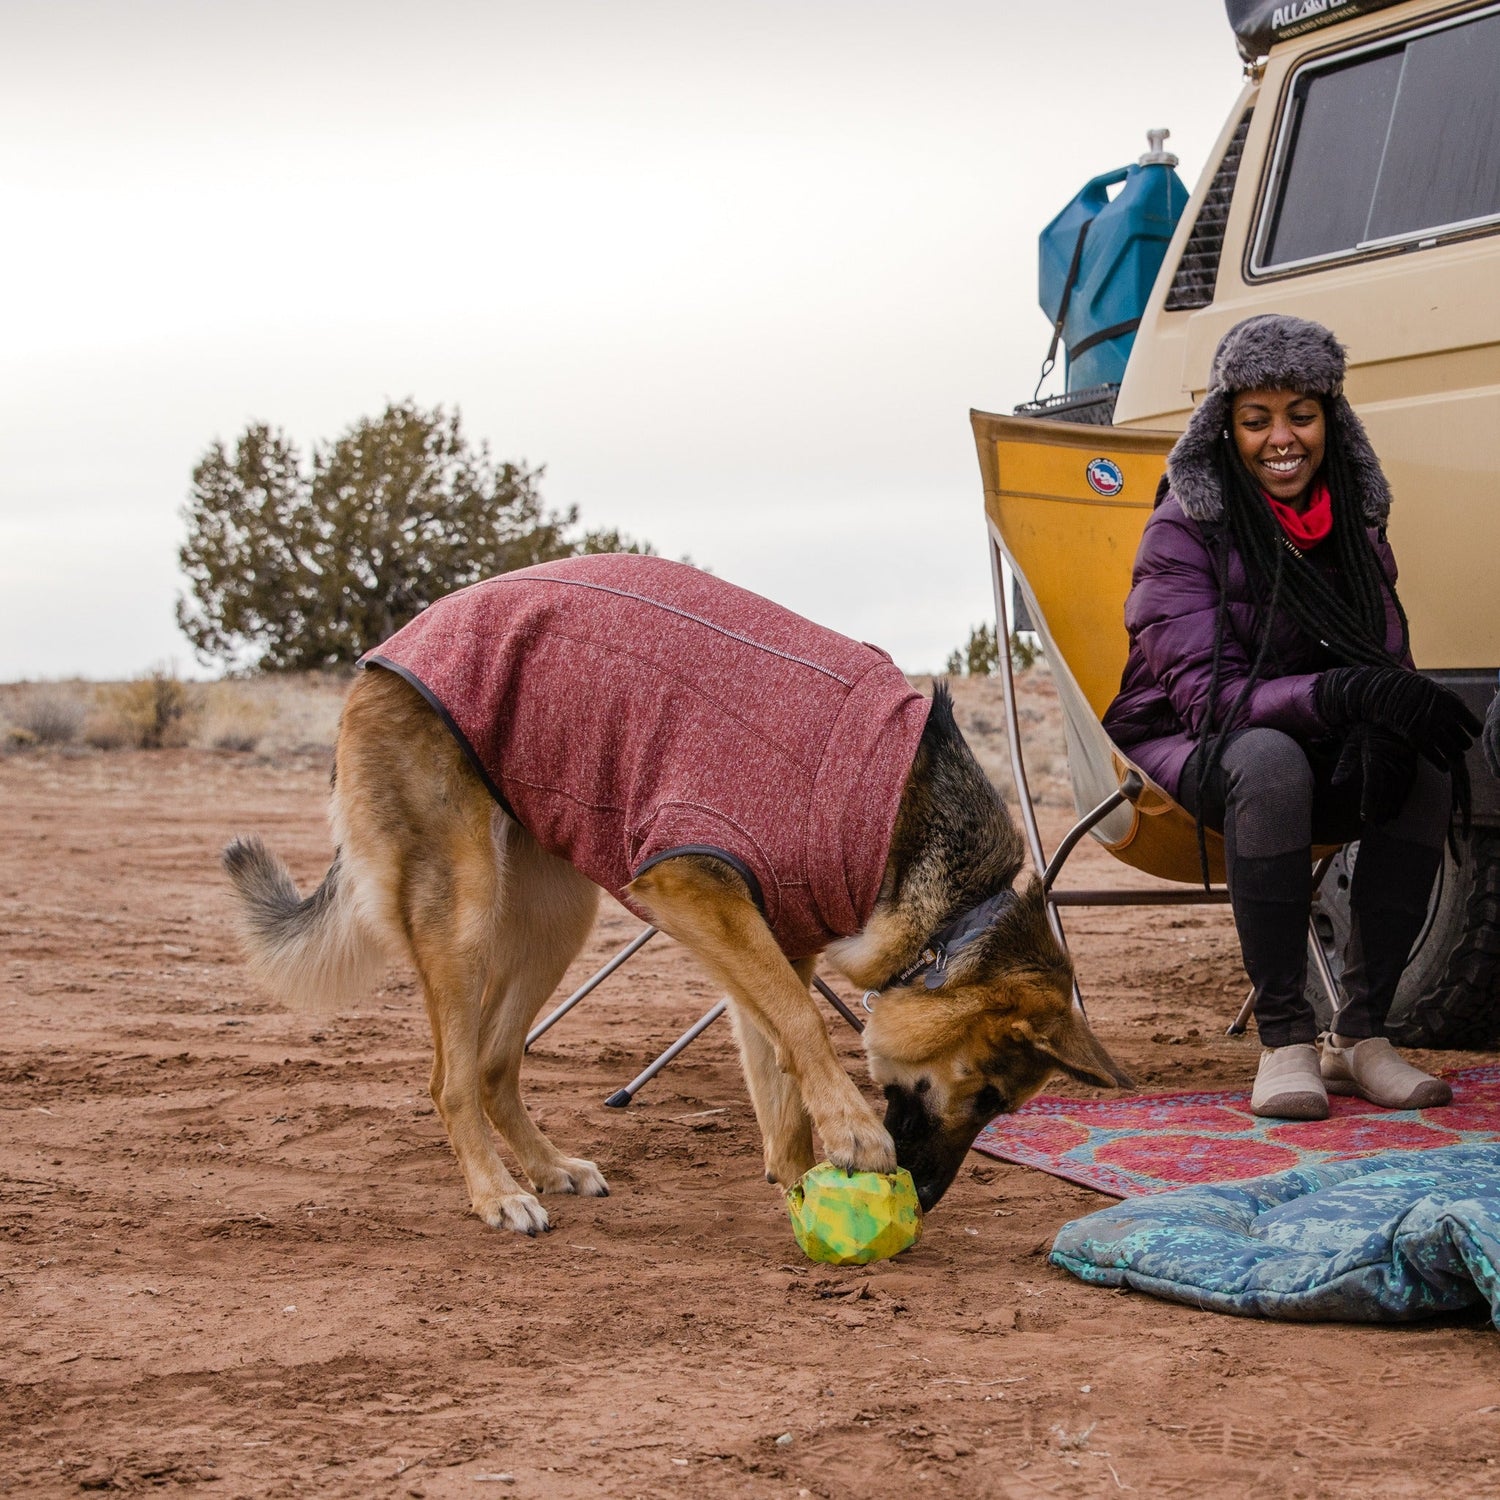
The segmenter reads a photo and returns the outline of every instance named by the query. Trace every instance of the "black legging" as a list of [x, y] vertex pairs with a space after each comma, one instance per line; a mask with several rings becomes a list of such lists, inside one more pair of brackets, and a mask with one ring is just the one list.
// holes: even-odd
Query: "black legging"
[[[1351, 931], [1342, 979], [1347, 1001], [1337, 1017], [1337, 1033], [1351, 1039], [1382, 1035], [1392, 999], [1425, 915], [1450, 817], [1449, 778], [1421, 757], [1411, 790], [1396, 817], [1384, 824], [1360, 825], [1358, 777], [1336, 789], [1330, 784], [1338, 747], [1325, 755], [1274, 729], [1257, 728], [1234, 733], [1204, 791], [1202, 821], [1224, 834], [1229, 892], [1244, 963], [1255, 992], [1255, 1015], [1261, 1044], [1271, 1047], [1314, 1041], [1318, 1029], [1305, 992], [1312, 845], [1360, 841], [1350, 897]], [[1197, 753], [1182, 774], [1180, 799], [1190, 812], [1197, 812]]]

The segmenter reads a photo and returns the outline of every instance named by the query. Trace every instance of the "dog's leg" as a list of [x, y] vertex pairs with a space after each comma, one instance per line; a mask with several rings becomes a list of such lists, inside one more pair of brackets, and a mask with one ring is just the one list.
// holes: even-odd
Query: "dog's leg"
[[[775, 1046], [746, 1009], [731, 999], [730, 1014], [739, 1047], [746, 1080], [762, 1136], [767, 1181], [789, 1187], [815, 1164], [811, 1120], [796, 1081], [777, 1064]], [[805, 988], [810, 985], [816, 958], [796, 959], [791, 966]]]
[[448, 731], [413, 689], [395, 675], [375, 670], [358, 680], [345, 706], [339, 741], [333, 824], [350, 890], [357, 893], [363, 921], [407, 950], [421, 980], [434, 1042], [431, 1093], [466, 1181], [473, 1210], [489, 1224], [531, 1234], [547, 1227], [547, 1215], [534, 1196], [520, 1188], [502, 1163], [482, 1104], [479, 1048], [481, 1005], [490, 986], [501, 875], [491, 834], [493, 801]]
[[896, 1164], [892, 1140], [837, 1059], [820, 1014], [807, 989], [779, 948], [741, 880], [728, 866], [710, 856], [682, 855], [655, 864], [628, 887], [662, 929], [693, 951], [714, 978], [755, 1022], [773, 1046], [775, 1063], [798, 1087], [830, 1161], [849, 1170], [892, 1172]]
[[520, 1188], [500, 1160], [483, 1106], [479, 1048], [482, 1001], [492, 982], [487, 928], [494, 907], [481, 896], [482, 884], [473, 878], [477, 872], [457, 861], [451, 871], [426, 867], [411, 900], [408, 918], [409, 941], [426, 998], [435, 1051], [430, 1090], [465, 1178], [474, 1211], [488, 1224], [532, 1235], [549, 1227], [547, 1215], [534, 1196]]
[[494, 973], [485, 1003], [480, 1035], [481, 1085], [486, 1111], [537, 1191], [603, 1196], [609, 1191], [595, 1163], [562, 1154], [537, 1127], [520, 1097], [519, 1076], [527, 1031], [589, 934], [597, 909], [598, 888], [564, 861], [545, 852], [521, 826], [497, 811], [495, 818], [503, 881]]

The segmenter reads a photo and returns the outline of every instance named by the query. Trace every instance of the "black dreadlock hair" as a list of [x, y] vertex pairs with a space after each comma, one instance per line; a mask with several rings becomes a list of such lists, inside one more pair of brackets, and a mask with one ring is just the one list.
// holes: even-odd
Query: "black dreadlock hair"
[[[1333, 527], [1325, 546], [1333, 546], [1336, 567], [1330, 575], [1311, 562], [1289, 541], [1243, 461], [1228, 430], [1218, 438], [1215, 457], [1224, 515], [1212, 540], [1219, 595], [1207, 706], [1197, 743], [1197, 838], [1205, 889], [1210, 883], [1202, 810], [1207, 782], [1219, 763], [1236, 718], [1266, 669], [1277, 610], [1283, 610], [1306, 636], [1322, 645], [1337, 665], [1398, 666], [1407, 654], [1410, 632], [1405, 611], [1369, 539], [1339, 427], [1321, 397], [1325, 415], [1325, 454], [1319, 473], [1331, 492]], [[1231, 546], [1239, 552], [1263, 623], [1242, 689], [1219, 725], [1218, 698], [1224, 644], [1228, 628], [1228, 565]], [[1466, 769], [1461, 763], [1453, 771], [1453, 802], [1467, 820], [1470, 797]], [[1390, 599], [1400, 622], [1401, 640], [1394, 653], [1386, 649], [1386, 599]]]

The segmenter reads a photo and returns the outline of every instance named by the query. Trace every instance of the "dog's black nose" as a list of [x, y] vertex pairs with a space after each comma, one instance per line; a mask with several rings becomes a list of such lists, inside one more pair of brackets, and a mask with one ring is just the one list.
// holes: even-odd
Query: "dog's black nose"
[[953, 1181], [966, 1154], [972, 1136], [956, 1137], [944, 1131], [941, 1120], [929, 1111], [922, 1096], [915, 1091], [892, 1085], [886, 1088], [887, 1109], [884, 1123], [895, 1147], [898, 1164], [910, 1172], [924, 1214], [936, 1205]]
[[915, 1184], [918, 1201], [924, 1214], [930, 1211], [940, 1200], [946, 1188], [947, 1184], [931, 1180], [925, 1180]]
[[920, 1161], [911, 1168], [919, 1203], [924, 1213], [934, 1208], [954, 1181], [967, 1153], [967, 1143], [941, 1140], [933, 1144], [935, 1148], [924, 1152]]

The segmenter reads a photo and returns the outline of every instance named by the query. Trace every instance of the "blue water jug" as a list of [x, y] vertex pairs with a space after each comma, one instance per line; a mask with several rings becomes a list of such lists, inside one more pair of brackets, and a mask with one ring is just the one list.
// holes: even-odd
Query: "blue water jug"
[[[1188, 200], [1188, 191], [1174, 170], [1179, 159], [1161, 149], [1168, 130], [1147, 131], [1150, 149], [1136, 164], [1092, 178], [1039, 236], [1039, 286], [1041, 307], [1054, 324], [1055, 336], [1044, 378], [1055, 356], [1059, 337], [1067, 352], [1066, 387], [1069, 392], [1096, 385], [1118, 384], [1123, 377], [1135, 333], [1178, 220]], [[1107, 190], [1118, 185], [1120, 189], [1112, 198]]]

